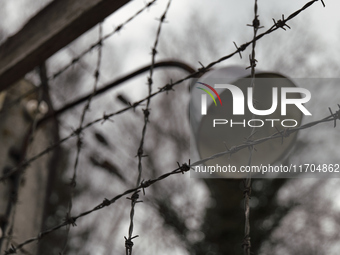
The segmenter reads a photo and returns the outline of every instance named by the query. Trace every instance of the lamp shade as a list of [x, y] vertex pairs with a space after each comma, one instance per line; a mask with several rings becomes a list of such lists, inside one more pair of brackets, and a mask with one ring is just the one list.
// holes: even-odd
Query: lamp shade
[[[302, 111], [293, 104], [282, 104], [282, 98], [297, 99], [301, 98], [301, 94], [293, 91], [296, 86], [289, 78], [277, 73], [257, 71], [253, 86], [249, 71], [242, 67], [232, 66], [213, 70], [194, 81], [191, 87], [190, 118], [194, 139], [193, 143], [201, 160], [236, 146], [262, 138], [270, 136], [280, 130], [300, 125], [302, 117]], [[279, 139], [272, 139], [255, 146], [252, 155], [252, 165], [265, 165], [278, 163], [288, 154], [295, 142], [297, 133], [295, 132], [283, 140]], [[245, 148], [232, 155], [225, 155], [205, 162], [203, 166], [224, 167], [224, 171], [215, 169], [214, 173], [203, 172], [204, 167], [198, 177], [237, 178], [243, 178], [246, 174], [239, 171], [241, 167], [247, 166], [249, 157], [249, 150]], [[234, 91], [230, 88], [220, 88], [228, 84], [236, 87]], [[256, 133], [249, 137], [254, 127]], [[234, 167], [235, 172], [230, 172], [230, 166]], [[292, 93], [285, 93], [286, 89]]]

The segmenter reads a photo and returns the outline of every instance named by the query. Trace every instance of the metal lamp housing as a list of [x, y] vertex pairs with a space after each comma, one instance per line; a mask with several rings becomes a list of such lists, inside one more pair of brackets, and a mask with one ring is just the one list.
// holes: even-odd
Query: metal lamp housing
[[[202, 83], [209, 84], [213, 87], [217, 83], [231, 84], [236, 86], [242, 90], [243, 95], [247, 95], [247, 88], [251, 86], [250, 71], [238, 66], [231, 66], [211, 71], [192, 83], [191, 90], [190, 119], [193, 132], [194, 142], [196, 148], [200, 159], [206, 158], [236, 146], [262, 138], [270, 136], [279, 130], [283, 130], [286, 128], [280, 124], [283, 120], [287, 125], [293, 125], [291, 119], [296, 120], [296, 124], [301, 125], [302, 113], [295, 105], [287, 105], [286, 111], [286, 115], [282, 116], [281, 105], [279, 102], [275, 111], [271, 114], [265, 116], [255, 115], [248, 110], [246, 97], [244, 101], [244, 115], [233, 115], [233, 99], [232, 94], [229, 89], [216, 89], [221, 99], [223, 105], [215, 105], [211, 97], [207, 95], [207, 114], [202, 116], [202, 103], [200, 99], [203, 91], [195, 88]], [[286, 77], [277, 73], [259, 71], [256, 73], [255, 84], [253, 90], [254, 108], [261, 110], [266, 110], [271, 108], [273, 101], [273, 88], [277, 88], [278, 94], [276, 95], [280, 102], [280, 92], [282, 88], [297, 87], [294, 83]], [[273, 164], [283, 159], [291, 149], [296, 140], [297, 133], [295, 132], [283, 140], [279, 139], [269, 140], [255, 146], [251, 161], [252, 165], [264, 165]], [[249, 150], [245, 148], [232, 155], [226, 155], [207, 161], [204, 166], [234, 166], [239, 170], [241, 166], [247, 166], [249, 158]], [[225, 178], [244, 178], [244, 174], [227, 172], [229, 173], [208, 174], [202, 175], [200, 177]], [[228, 124], [220, 124], [213, 126], [214, 119], [228, 120]], [[301, 98], [301, 93], [290, 93], [289, 98]], [[254, 126], [260, 126], [262, 122], [258, 120], [262, 120], [265, 124], [261, 127], [255, 128], [255, 134], [249, 137]], [[213, 95], [218, 103], [217, 95]], [[248, 120], [252, 120], [250, 125], [248, 125]]]

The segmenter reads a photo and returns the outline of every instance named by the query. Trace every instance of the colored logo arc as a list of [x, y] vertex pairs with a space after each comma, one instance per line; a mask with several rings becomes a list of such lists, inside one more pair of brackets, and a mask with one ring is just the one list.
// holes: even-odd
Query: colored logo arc
[[[198, 83], [205, 86], [210, 89], [210, 90], [214, 92], [214, 93], [217, 97], [219, 100], [222, 107], [222, 102], [220, 97], [215, 89], [211, 86], [207, 84], [200, 82], [196, 82]], [[202, 90], [206, 92], [206, 93], [210, 95], [210, 96], [213, 100], [216, 106], [217, 106], [217, 104], [214, 97], [208, 90], [198, 87], [197, 88]]]

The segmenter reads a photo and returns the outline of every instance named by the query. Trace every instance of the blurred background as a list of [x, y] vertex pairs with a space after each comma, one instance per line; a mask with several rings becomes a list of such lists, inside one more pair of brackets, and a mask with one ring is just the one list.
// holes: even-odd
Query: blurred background
[[[148, 188], [135, 208], [134, 233], [138, 238], [134, 239], [133, 254], [214, 254], [241, 254], [244, 231], [243, 186], [242, 180], [217, 179], [208, 180], [194, 179], [187, 174], [172, 176]], [[105, 198], [109, 199], [135, 186], [138, 174], [138, 162], [137, 153], [144, 123], [145, 104], [101, 124], [100, 122], [83, 131], [76, 188], [70, 187], [77, 151], [77, 138], [71, 139], [61, 145], [54, 160], [53, 177], [48, 185], [47, 193], [42, 229], [48, 229], [63, 221], [68, 210], [70, 198], [72, 193], [72, 215], [76, 215], [95, 206]], [[250, 217], [252, 254], [340, 254], [340, 226], [339, 179], [253, 179]], [[252, 39], [253, 29], [246, 25], [253, 23], [254, 1], [172, 0], [157, 46], [156, 62], [168, 60], [179, 61], [196, 70], [201, 67], [199, 62], [206, 65], [236, 50], [233, 41], [240, 45]], [[340, 1], [325, 0], [326, 8], [319, 1], [288, 23], [291, 29], [276, 31], [258, 41], [256, 47], [257, 68], [266, 71], [277, 72], [291, 78], [339, 78], [339, 53]], [[153, 179], [176, 168], [178, 163], [188, 162], [190, 128], [188, 118], [189, 82], [185, 81], [167, 93], [163, 93], [151, 99], [149, 121], [145, 138], [142, 179]], [[77, 227], [61, 228], [34, 244], [38, 254], [125, 254], [124, 236], [128, 236], [131, 202], [124, 197], [112, 205], [78, 220]], [[159, 22], [168, 2], [159, 0], [103, 42], [98, 88], [151, 63], [152, 51]], [[56, 110], [77, 99], [92, 92], [99, 47], [95, 47], [72, 66], [48, 82], [49, 107]], [[339, 163], [338, 149], [339, 133], [331, 122], [299, 132], [297, 144], [290, 155], [282, 164], [322, 163], [326, 162]], [[147, 71], [93, 98], [84, 119], [85, 124], [106, 114], [117, 111], [148, 96]], [[0, 2], [0, 44], [21, 29], [25, 23], [51, 1], [31, 0], [13, 0]], [[97, 25], [55, 54], [46, 61], [46, 75], [51, 77], [98, 40], [100, 27]], [[280, 20], [283, 13], [286, 17], [303, 6], [308, 1], [298, 0], [260, 0], [258, 14], [264, 31], [273, 25], [273, 19]], [[339, 84], [330, 87], [310, 86], [311, 95], [318, 95], [317, 104], [309, 105], [313, 115], [312, 120], [318, 120], [329, 115], [328, 107], [335, 109], [340, 101]], [[78, 128], [85, 102], [69, 109], [55, 119], [53, 133], [57, 140], [67, 136]], [[102, 22], [102, 34], [106, 35], [146, 5], [145, 1], [135, 0], [122, 7]], [[156, 68], [153, 78], [153, 91], [189, 75], [187, 71], [171, 67]], [[231, 65], [249, 66], [250, 47], [244, 51], [242, 59], [237, 55], [213, 68]], [[36, 86], [41, 86], [41, 76], [37, 67], [24, 77]], [[25, 240], [16, 239], [15, 230], [10, 243], [20, 243]]]

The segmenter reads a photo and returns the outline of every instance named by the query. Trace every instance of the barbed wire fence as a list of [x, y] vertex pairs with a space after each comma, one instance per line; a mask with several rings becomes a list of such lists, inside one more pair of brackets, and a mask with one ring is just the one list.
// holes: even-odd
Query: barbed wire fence
[[[143, 109], [144, 119], [144, 123], [142, 131], [142, 135], [139, 146], [137, 151], [138, 165], [138, 175], [136, 184], [137, 188], [140, 185], [142, 176], [142, 158], [145, 157], [144, 152], [144, 144], [147, 127], [149, 122], [151, 97], [150, 96], [152, 92], [153, 76], [156, 55], [157, 53], [157, 46], [159, 41], [161, 30], [166, 18], [166, 15], [169, 9], [171, 2], [171, 0], [167, 3], [166, 9], [162, 15], [159, 20], [159, 25], [156, 34], [156, 38], [152, 49], [151, 56], [152, 54], [151, 65], [149, 71], [149, 75], [147, 79], [148, 91], [148, 97], [145, 109]], [[125, 239], [126, 255], [132, 255], [132, 250], [133, 244], [132, 239], [137, 238], [139, 235], [133, 236], [133, 228], [134, 224], [133, 220], [135, 211], [135, 205], [139, 202], [143, 202], [138, 200], [139, 198], [139, 194], [140, 190], [137, 190], [129, 199], [131, 200], [130, 223], [128, 234], [128, 238], [124, 237]]]
[[[244, 181], [244, 208], [245, 224], [244, 239], [242, 244], [244, 251], [244, 255], [250, 255], [251, 242], [250, 239], [250, 207], [249, 202], [250, 204], [251, 188], [251, 173], [249, 173]], [[256, 59], [256, 50], [255, 52], [256, 44], [256, 40], [254, 40], [260, 28], [260, 22], [258, 18], [258, 9], [257, 0], [255, 0], [254, 9], [254, 18], [251, 25], [247, 25], [253, 27], [253, 35], [252, 50], [251, 55], [249, 55], [250, 66], [246, 69], [251, 68], [251, 83], [250, 85], [254, 90], [255, 86], [255, 69], [257, 60]], [[251, 166], [254, 147], [248, 146], [249, 152], [248, 166]], [[255, 133], [255, 128], [252, 128], [251, 132], [248, 139], [250, 139]], [[254, 118], [254, 113], [253, 116]]]
[[[100, 77], [100, 72], [102, 53], [102, 24], [99, 24], [99, 37], [97, 45], [98, 45], [98, 54], [96, 67], [95, 71], [93, 75], [94, 80], [93, 91], [92, 95], [90, 96], [85, 105], [82, 112], [79, 124], [79, 129], [81, 129], [84, 123], [86, 113], [89, 111], [92, 99], [97, 90], [98, 84]], [[68, 210], [66, 214], [66, 219], [71, 220], [70, 217], [73, 205], [72, 202], [74, 195], [74, 189], [76, 188], [77, 180], [77, 173], [80, 153], [83, 145], [82, 140], [82, 134], [80, 131], [77, 135], [77, 139], [76, 146], [77, 144], [76, 157], [74, 163], [73, 171], [73, 175], [70, 182], [71, 192], [69, 201]], [[68, 237], [70, 229], [69, 225], [66, 230], [66, 234], [65, 243], [63, 250], [61, 254], [65, 253], [67, 246]]]
[[[36, 236], [18, 243], [13, 244], [6, 250], [5, 254], [13, 254], [20, 250], [24, 252], [24, 247], [32, 243], [40, 240], [49, 234], [63, 227], [67, 226], [67, 232], [65, 240], [65, 245], [61, 254], [63, 254], [66, 246], [68, 233], [71, 226], [75, 226], [78, 219], [85, 217], [95, 212], [111, 205], [121, 198], [131, 194], [130, 200], [131, 200], [130, 223], [128, 235], [125, 239], [126, 254], [131, 255], [133, 243], [132, 240], [139, 235], [133, 236], [135, 205], [139, 202], [139, 195], [142, 190], [145, 196], [145, 190], [152, 185], [174, 175], [187, 173], [194, 167], [213, 159], [227, 155], [232, 155], [243, 149], [249, 149], [249, 166], [251, 163], [252, 151], [256, 145], [275, 139], [284, 139], [290, 135], [300, 130], [311, 128], [322, 123], [333, 122], [336, 128], [336, 121], [340, 119], [340, 105], [338, 105], [339, 109], [333, 111], [329, 107], [330, 115], [322, 119], [305, 124], [298, 127], [279, 130], [270, 136], [257, 139], [252, 139], [253, 131], [245, 142], [219, 153], [192, 163], [189, 161], [181, 164], [177, 162], [178, 167], [154, 179], [146, 180], [142, 180], [142, 160], [144, 156], [144, 150], [145, 136], [151, 111], [150, 107], [150, 103], [153, 98], [161, 94], [170, 92], [177, 86], [181, 85], [185, 81], [197, 77], [207, 72], [217, 64], [225, 61], [238, 54], [242, 57], [242, 53], [251, 45], [252, 50], [249, 56], [251, 72], [252, 82], [252, 86], [254, 86], [256, 61], [255, 54], [256, 42], [262, 38], [280, 29], [292, 28], [287, 23], [319, 0], [308, 1], [304, 6], [291, 14], [285, 19], [283, 14], [281, 19], [273, 19], [274, 23], [269, 29], [262, 33], [258, 34], [258, 30], [261, 28], [257, 12], [258, 8], [256, 0], [254, 7], [254, 18], [251, 25], [253, 28], [253, 39], [239, 46], [234, 42], [236, 49], [235, 51], [216, 60], [206, 65], [201, 64], [201, 67], [196, 71], [174, 82], [170, 82], [164, 85], [154, 92], [152, 92], [153, 77], [153, 71], [156, 64], [155, 60], [162, 27], [166, 20], [166, 16], [170, 6], [171, 1], [169, 1], [164, 12], [160, 18], [155, 40], [151, 54], [151, 64], [148, 69], [150, 74], [147, 79], [148, 91], [148, 95], [144, 98], [133, 103], [118, 111], [107, 113], [104, 112], [102, 116], [84, 124], [86, 113], [89, 109], [92, 99], [96, 94], [100, 73], [102, 42], [122, 30], [124, 26], [136, 18], [141, 13], [153, 5], [158, 0], [153, 0], [145, 5], [145, 6], [124, 22], [119, 25], [110, 33], [106, 35], [102, 35], [101, 25], [99, 25], [99, 38], [97, 42], [93, 44], [80, 54], [73, 58], [71, 62], [50, 76], [48, 80], [53, 80], [58, 77], [94, 49], [98, 47], [98, 58], [94, 75], [94, 83], [92, 96], [88, 99], [81, 115], [79, 127], [68, 135], [31, 158], [25, 160], [18, 166], [9, 170], [0, 177], [0, 181], [5, 181], [14, 175], [22, 173], [30, 164], [44, 155], [52, 151], [62, 144], [74, 137], [77, 137], [76, 155], [71, 182], [72, 187], [75, 187], [76, 181], [78, 162], [82, 146], [82, 132], [87, 129], [99, 123], [103, 123], [107, 121], [112, 121], [113, 117], [123, 114], [131, 110], [135, 110], [146, 103], [145, 109], [142, 109], [144, 116], [144, 124], [142, 128], [142, 134], [136, 156], [138, 160], [138, 175], [135, 187], [124, 191], [110, 199], [105, 198], [102, 202], [90, 209], [72, 217], [72, 195], [69, 204], [67, 215], [63, 221], [51, 228], [38, 233]], [[249, 201], [251, 193], [251, 178], [249, 175], [244, 181], [244, 200], [245, 234], [242, 243], [244, 254], [249, 255], [251, 251], [250, 236], [250, 227], [249, 218], [250, 210]], [[26, 93], [13, 102], [13, 106], [31, 93], [35, 92], [35, 89]], [[35, 128], [41, 123], [49, 118], [48, 116], [36, 123]], [[325, 8], [324, 0], [320, 0], [320, 1]]]

